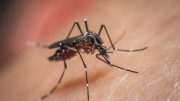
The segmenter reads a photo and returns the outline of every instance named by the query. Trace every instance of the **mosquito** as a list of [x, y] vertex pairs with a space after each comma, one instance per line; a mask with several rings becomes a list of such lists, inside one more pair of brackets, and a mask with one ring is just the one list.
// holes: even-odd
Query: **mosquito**
[[[49, 45], [43, 45], [36, 43], [34, 44], [38, 47], [44, 47], [49, 49], [53, 49], [55, 48], [57, 49], [55, 53], [47, 59], [50, 61], [58, 61], [60, 60], [64, 62], [64, 67], [61, 75], [56, 85], [46, 94], [41, 97], [40, 96], [40, 100], [43, 100], [52, 94], [56, 89], [61, 82], [64, 76], [67, 66], [66, 60], [71, 58], [78, 54], [83, 64], [85, 73], [86, 84], [87, 96], [87, 100], [90, 101], [90, 93], [89, 82], [88, 77], [87, 66], [81, 54], [82, 53], [90, 54], [94, 54], [95, 50], [99, 51], [98, 52], [96, 55], [96, 58], [112, 67], [116, 67], [116, 68], [120, 69], [133, 73], [139, 73], [136, 71], [132, 70], [121, 67], [111, 63], [111, 62], [109, 59], [109, 53], [113, 53], [108, 50], [111, 48], [117, 51], [132, 52], [145, 50], [148, 47], [146, 47], [139, 49], [132, 50], [120, 49], [116, 49], [114, 44], [116, 44], [118, 40], [114, 43], [113, 43], [106, 27], [103, 23], [100, 28], [98, 33], [96, 33], [92, 31], [89, 30], [88, 26], [87, 19], [84, 19], [85, 29], [87, 29], [83, 32], [78, 21], [76, 20], [70, 30], [66, 38], [66, 39], [55, 42]], [[100, 36], [103, 29], [104, 29], [109, 41], [111, 45], [108, 49], [104, 44], [103, 46], [103, 41]], [[71, 34], [76, 25], [79, 31], [80, 31], [80, 35], [78, 35], [74, 37], [70, 37]]]

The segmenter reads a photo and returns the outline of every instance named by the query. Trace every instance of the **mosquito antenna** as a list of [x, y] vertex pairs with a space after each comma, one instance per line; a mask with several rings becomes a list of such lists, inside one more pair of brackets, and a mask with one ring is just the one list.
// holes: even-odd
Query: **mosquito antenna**
[[87, 24], [87, 19], [84, 19], [86, 30], [88, 32], [89, 32], [88, 23]]

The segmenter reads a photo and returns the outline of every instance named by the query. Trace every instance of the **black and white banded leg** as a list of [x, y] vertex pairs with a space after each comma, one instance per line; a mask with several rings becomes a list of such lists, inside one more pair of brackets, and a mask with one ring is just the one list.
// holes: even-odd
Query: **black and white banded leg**
[[[96, 54], [97, 59], [98, 59], [107, 64], [113, 67], [117, 67], [116, 68], [124, 70], [130, 72], [135, 73], [139, 73], [139, 72], [132, 70], [121, 67], [113, 64], [106, 58], [107, 57], [101, 54]], [[104, 59], [100, 58], [101, 55]]]
[[43, 100], [52, 94], [56, 89], [61, 82], [64, 76], [65, 72], [67, 68], [67, 64], [65, 59], [63, 55], [64, 67], [64, 68], [62, 73], [57, 83], [50, 91], [50, 92], [44, 95], [39, 99], [42, 100]]
[[111, 39], [107, 29], [105, 25], [103, 24], [102, 24], [99, 30], [98, 35], [99, 37], [101, 33], [103, 28], [104, 28], [110, 42], [111, 46], [113, 49], [114, 51], [115, 49], [115, 47]]
[[[112, 43], [112, 45], [107, 49], [110, 50], [111, 48], [113, 48], [113, 50], [116, 50], [116, 51], [123, 51], [123, 52], [137, 52], [137, 51], [142, 51], [148, 48], [148, 47], [139, 48], [139, 49], [133, 49], [133, 50], [129, 50], [129, 49], [117, 49], [115, 48], [115, 44], [117, 44], [118, 41], [125, 35], [126, 30], [123, 31], [122, 35], [114, 43]], [[109, 36], [108, 32], [104, 24], [104, 27], [108, 36]], [[99, 33], [100, 33], [103, 27], [103, 24], [102, 27], [100, 29]], [[112, 39], [109, 37], [109, 39]], [[112, 41], [109, 41], [112, 42]], [[99, 35], [100, 35], [100, 34]], [[114, 48], [113, 48], [114, 47]]]
[[87, 67], [85, 63], [79, 50], [78, 49], [78, 53], [83, 63], [85, 72], [86, 82], [87, 93], [87, 97], [88, 101], [90, 100], [89, 91], [89, 84], [87, 71]]

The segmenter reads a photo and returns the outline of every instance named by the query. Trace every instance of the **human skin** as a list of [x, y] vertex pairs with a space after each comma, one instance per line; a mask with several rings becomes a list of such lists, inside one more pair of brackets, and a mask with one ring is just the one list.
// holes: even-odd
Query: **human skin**
[[[100, 0], [92, 3], [88, 8], [84, 7], [84, 10], [77, 10], [66, 20], [62, 17], [57, 23], [53, 23], [55, 18], [56, 13], [46, 12], [53, 15], [46, 20], [42, 24], [36, 25], [37, 29], [33, 33], [46, 32], [46, 34], [30, 35], [29, 40], [33, 39], [43, 44], [51, 44], [51, 43], [65, 38], [75, 19], [79, 20], [82, 27], [84, 29], [83, 19], [86, 18], [88, 19], [89, 28], [93, 31], [98, 32], [101, 24], [105, 24], [113, 41], [116, 41], [122, 34], [125, 29], [127, 31], [116, 45], [115, 43], [116, 48], [127, 49], [135, 49], [147, 46], [147, 50], [136, 52], [124, 52], [114, 51], [110, 59], [112, 63], [129, 69], [138, 71], [140, 73], [137, 74], [113, 68], [95, 58], [95, 55], [88, 54], [82, 54], [88, 69], [88, 73], [90, 92], [90, 101], [170, 101], [178, 101], [180, 98], [180, 30], [180, 2], [177, 0], [143, 0], [133, 1], [129, 0], [123, 1], [116, 0], [106, 1]], [[56, 84], [63, 70], [63, 61], [53, 62], [47, 61], [47, 57], [52, 55], [56, 50], [51, 50], [39, 48], [26, 47], [21, 50], [21, 54], [17, 54], [8, 64], [4, 65], [5, 69], [0, 75], [0, 101], [35, 101], [36, 99], [49, 92]], [[85, 78], [83, 65], [78, 54], [76, 56], [67, 61], [68, 68], [62, 81], [54, 93], [43, 101], [87, 101]], [[103, 31], [102, 38], [105, 42], [104, 45], [109, 46], [106, 34]], [[72, 35], [78, 35], [78, 31], [76, 29]], [[62, 26], [60, 22], [64, 21]], [[59, 25], [61, 28], [57, 29]], [[68, 12], [67, 15], [72, 13]], [[30, 27], [35, 25], [32, 24]]]

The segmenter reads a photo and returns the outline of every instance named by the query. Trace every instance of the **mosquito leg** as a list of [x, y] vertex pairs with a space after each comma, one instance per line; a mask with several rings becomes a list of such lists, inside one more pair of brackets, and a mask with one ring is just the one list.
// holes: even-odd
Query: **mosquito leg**
[[74, 28], [76, 24], [81, 34], [83, 33], [81, 28], [77, 20], [76, 20], [70, 30], [66, 38], [67, 40], [71, 34], [73, 29], [74, 29]]
[[[126, 32], [126, 30], [124, 30], [121, 35], [113, 44], [114, 46], [118, 43], [120, 39], [122, 39]], [[107, 50], [109, 50], [113, 47], [111, 46], [107, 48], [109, 49]]]
[[145, 47], [143, 48], [131, 50], [121, 49], [116, 49], [117, 51], [130, 52], [142, 51], [148, 48], [149, 47]]
[[111, 39], [106, 27], [104, 24], [102, 24], [98, 33], [98, 35], [99, 37], [101, 33], [103, 28], [104, 28], [109, 40], [111, 45], [114, 51], [115, 49], [115, 47]]
[[[134, 73], [138, 73], [139, 72], [135, 71], [121, 67], [116, 65], [112, 64], [111, 63], [105, 56], [100, 54], [96, 54], [97, 59], [98, 59], [107, 64], [113, 67], [115, 67], [126, 71]], [[103, 59], [98, 56], [101, 56], [105, 59]]]
[[88, 23], [87, 24], [87, 19], [84, 19], [86, 30], [88, 32], [89, 32]]
[[[142, 51], [148, 48], [149, 47], [145, 47], [143, 48], [130, 50], [124, 49], [114, 49], [117, 51], [130, 52]], [[124, 35], [126, 31], [125, 29], [122, 34], [113, 44], [113, 45], [117, 44], [117, 43]], [[108, 50], [112, 48], [114, 46], [110, 46], [108, 49]]]
[[94, 43], [91, 50], [91, 54], [95, 53], [94, 52], [95, 45]]
[[50, 90], [50, 92], [42, 96], [40, 99], [43, 100], [52, 94], [56, 89], [61, 82], [65, 73], [65, 72], [67, 68], [66, 60], [65, 59], [63, 55], [64, 67], [63, 71], [59, 79], [57, 84]]
[[87, 72], [87, 67], [85, 63], [79, 50], [78, 49], [78, 53], [83, 63], [85, 72], [86, 79], [86, 83], [87, 93], [87, 97], [88, 101], [89, 101], [90, 97], [89, 96], [89, 84]]

